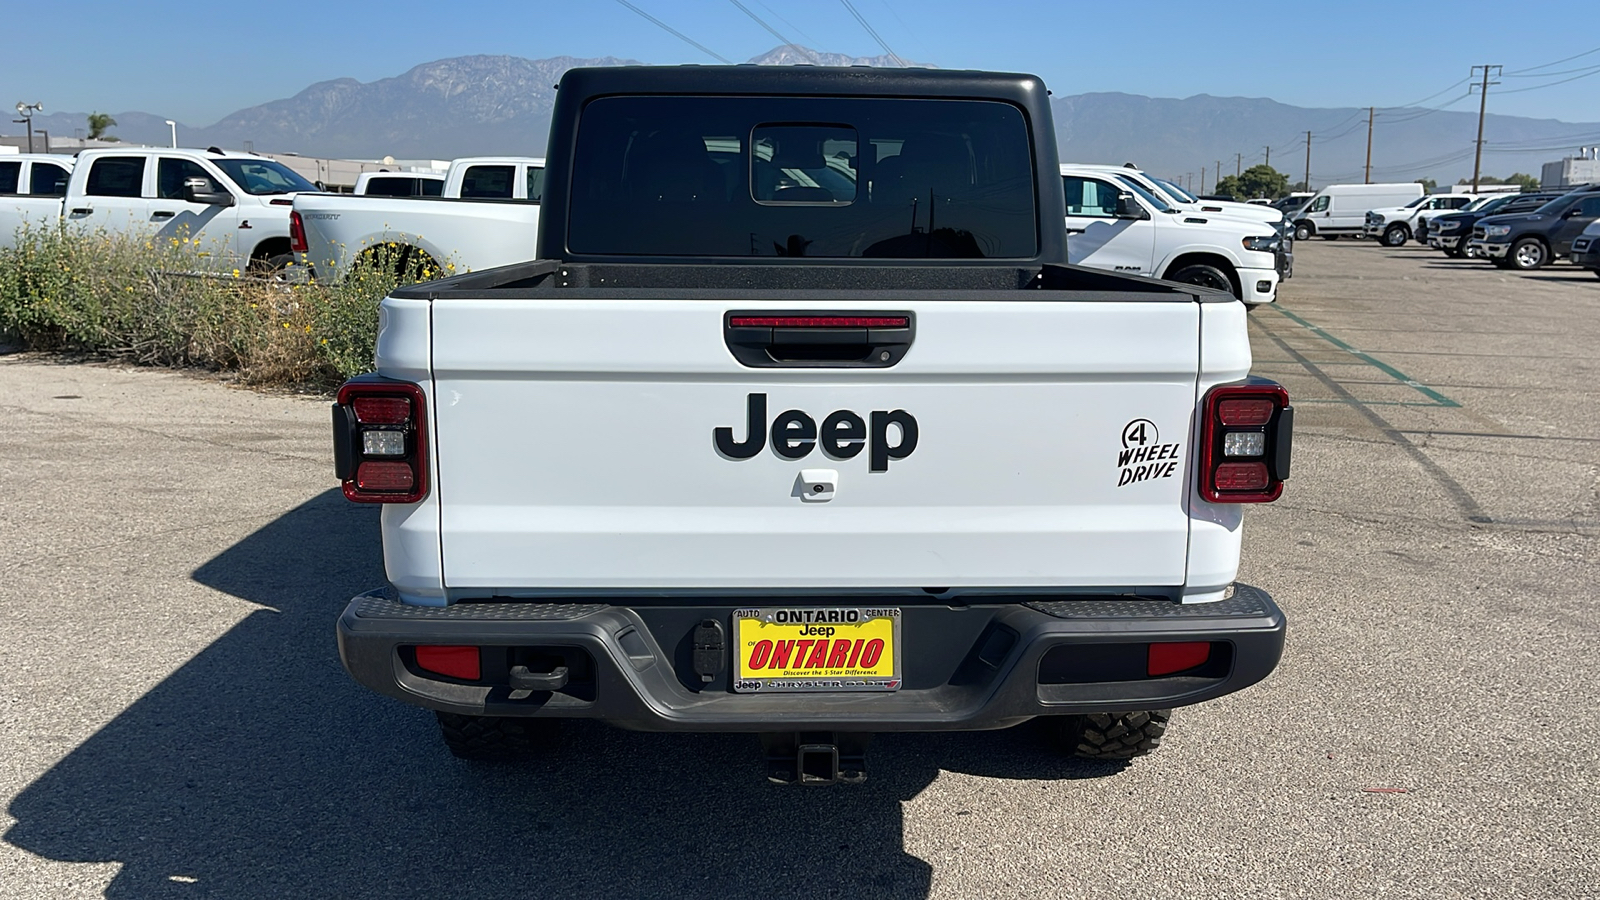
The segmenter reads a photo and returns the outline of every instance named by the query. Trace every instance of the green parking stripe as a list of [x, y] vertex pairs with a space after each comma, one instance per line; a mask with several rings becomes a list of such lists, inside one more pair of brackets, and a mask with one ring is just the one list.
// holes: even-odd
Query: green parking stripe
[[1358, 350], [1319, 327], [1289, 311], [1276, 303], [1272, 303], [1270, 307], [1334, 346], [1352, 355], [1401, 383], [1432, 399], [1436, 405], [1443, 407], [1459, 408], [1461, 404], [1421, 383], [1390, 365], [1368, 354]]

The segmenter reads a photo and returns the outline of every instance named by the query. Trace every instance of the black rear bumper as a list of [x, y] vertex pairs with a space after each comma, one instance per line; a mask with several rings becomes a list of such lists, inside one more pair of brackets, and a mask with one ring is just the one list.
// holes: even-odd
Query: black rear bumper
[[[406, 606], [379, 590], [353, 598], [338, 623], [340, 657], [355, 680], [383, 694], [431, 709], [472, 715], [585, 717], [646, 731], [923, 731], [1000, 729], [1036, 716], [1163, 708], [1199, 703], [1246, 687], [1266, 678], [1281, 658], [1286, 618], [1264, 591], [1240, 584], [1229, 600], [1184, 606], [1160, 599], [1090, 599], [1019, 597], [1012, 601], [963, 606], [903, 605], [903, 688], [891, 693], [734, 694], [727, 665], [707, 683], [694, 670], [693, 629], [706, 618], [727, 622], [737, 605], [723, 602], [684, 605], [519, 602], [463, 603], [444, 608]], [[408, 648], [428, 644], [480, 646], [485, 662], [482, 680], [469, 682], [432, 675], [417, 668]], [[1207, 664], [1169, 676], [1147, 677], [1142, 666], [1149, 643], [1210, 641], [1214, 650]], [[559, 691], [513, 690], [504, 676], [506, 661], [534, 658], [567, 667], [572, 679]]]

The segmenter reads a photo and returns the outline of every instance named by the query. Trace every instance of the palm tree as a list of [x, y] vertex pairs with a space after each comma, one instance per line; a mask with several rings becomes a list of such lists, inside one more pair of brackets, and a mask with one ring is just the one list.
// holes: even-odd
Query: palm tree
[[93, 112], [86, 116], [89, 130], [88, 138], [94, 140], [102, 138], [106, 129], [117, 124], [116, 120], [108, 114]]

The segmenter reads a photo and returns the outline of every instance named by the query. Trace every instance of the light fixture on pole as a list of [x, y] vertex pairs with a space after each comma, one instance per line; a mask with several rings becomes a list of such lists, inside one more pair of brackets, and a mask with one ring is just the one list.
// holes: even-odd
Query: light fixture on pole
[[37, 102], [30, 104], [19, 101], [16, 105], [16, 110], [23, 118], [15, 121], [19, 123], [25, 123], [27, 127], [28, 143], [28, 152], [33, 153], [33, 129], [31, 121], [32, 115], [36, 112], [42, 111], [42, 102]]
[[176, 127], [176, 122], [173, 120], [165, 120], [171, 131], [171, 148], [177, 148]]

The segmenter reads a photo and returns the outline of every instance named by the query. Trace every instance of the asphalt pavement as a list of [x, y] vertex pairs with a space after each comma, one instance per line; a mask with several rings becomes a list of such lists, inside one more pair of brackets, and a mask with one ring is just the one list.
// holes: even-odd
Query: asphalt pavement
[[1600, 568], [1600, 278], [1565, 266], [1522, 275], [1424, 250], [1350, 241], [1303, 243], [1279, 306], [1250, 313], [1257, 372], [1285, 382], [1298, 408], [1294, 474], [1283, 500], [1248, 512], [1242, 579], [1271, 591], [1291, 621], [1282, 667], [1255, 688], [1177, 713], [1163, 749], [1126, 765], [1065, 759], [1036, 724], [992, 733], [881, 736], [871, 749], [870, 782], [857, 788], [797, 789], [765, 784], [754, 738], [636, 734], [572, 722], [552, 749], [520, 766], [467, 765], [442, 749], [430, 715], [358, 688], [339, 667], [332, 626], [348, 597], [382, 582], [376, 509], [345, 503], [332, 482], [325, 399], [248, 392], [209, 377], [14, 354], [0, 357], [0, 898], [825, 897], [1600, 897], [1600, 733], [1595, 585]]

